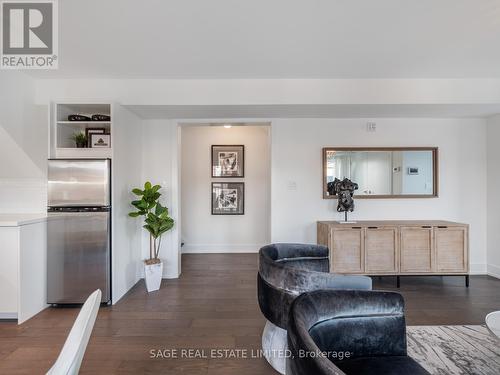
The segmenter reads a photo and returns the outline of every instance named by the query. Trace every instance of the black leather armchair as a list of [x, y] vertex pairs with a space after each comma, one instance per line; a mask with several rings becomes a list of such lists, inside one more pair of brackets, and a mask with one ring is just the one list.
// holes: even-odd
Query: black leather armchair
[[303, 292], [320, 289], [356, 289], [371, 290], [372, 286], [371, 278], [364, 276], [342, 276], [329, 273], [329, 252], [327, 247], [316, 245], [282, 243], [269, 245], [260, 249], [259, 256], [259, 272], [257, 277], [258, 289], [258, 299], [260, 308], [267, 321], [263, 334], [262, 344], [266, 358], [271, 365], [280, 373], [285, 373], [285, 359], [284, 352], [287, 348], [286, 337], [286, 331], [290, 307], [295, 298]]
[[292, 355], [287, 359], [286, 370], [287, 375], [322, 375], [353, 374], [358, 375], [371, 374], [391, 375], [402, 374], [421, 375], [429, 373], [407, 354], [406, 329], [404, 313], [404, 301], [401, 295], [393, 292], [361, 291], [318, 290], [302, 294], [293, 302], [288, 322], [288, 347]]

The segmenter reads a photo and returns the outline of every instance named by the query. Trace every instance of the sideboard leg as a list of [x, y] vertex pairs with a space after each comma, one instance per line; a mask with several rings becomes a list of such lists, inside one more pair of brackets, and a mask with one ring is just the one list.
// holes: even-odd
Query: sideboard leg
[[396, 276], [396, 280], [397, 288], [400, 288], [400, 276], [398, 276], [400, 275]]
[[465, 284], [468, 289], [470, 281], [469, 279], [469, 275], [466, 275], [465, 278]]

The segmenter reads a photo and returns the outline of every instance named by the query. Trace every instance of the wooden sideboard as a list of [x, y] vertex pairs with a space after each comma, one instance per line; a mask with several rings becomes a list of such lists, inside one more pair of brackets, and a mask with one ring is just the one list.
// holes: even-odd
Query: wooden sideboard
[[326, 246], [330, 249], [330, 266], [331, 272], [343, 274], [384, 275], [392, 275], [397, 276], [397, 282], [399, 287], [399, 276], [408, 275], [461, 275], [466, 276], [466, 286], [469, 281], [469, 225], [445, 221], [360, 221], [353, 223], [340, 223], [336, 221], [318, 221], [317, 226], [317, 243]]

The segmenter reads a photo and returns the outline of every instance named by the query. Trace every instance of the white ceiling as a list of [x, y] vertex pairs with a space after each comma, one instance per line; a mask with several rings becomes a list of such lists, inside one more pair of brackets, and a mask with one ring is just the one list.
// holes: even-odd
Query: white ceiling
[[246, 118], [250, 119], [265, 118], [391, 118], [406, 118], [410, 117], [431, 118], [474, 118], [487, 117], [500, 113], [500, 104], [465, 104], [455, 105], [436, 104], [432, 105], [197, 105], [139, 105], [125, 106], [140, 117], [146, 119], [229, 119]]
[[262, 78], [500, 78], [500, 0], [257, 0], [247, 1], [225, 0], [150, 0], [146, 1], [128, 0], [59, 0], [60, 57], [58, 71], [46, 72], [30, 71], [31, 75], [42, 78], [56, 77], [69, 78], [86, 77], [107, 78]]

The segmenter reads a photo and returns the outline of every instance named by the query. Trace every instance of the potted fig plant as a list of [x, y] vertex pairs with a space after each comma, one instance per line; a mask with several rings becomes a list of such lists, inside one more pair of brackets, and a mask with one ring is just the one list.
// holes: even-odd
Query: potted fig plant
[[69, 138], [75, 142], [77, 148], [85, 148], [87, 145], [87, 137], [85, 133], [83, 132], [76, 132]]
[[138, 210], [129, 213], [129, 217], [144, 217], [144, 223], [143, 228], [149, 232], [150, 240], [150, 247], [149, 258], [144, 261], [145, 267], [145, 275], [146, 285], [148, 292], [159, 290], [161, 284], [163, 268], [163, 264], [159, 257], [161, 246], [162, 235], [171, 229], [174, 225], [174, 221], [169, 215], [168, 208], [161, 205], [159, 201], [161, 195], [160, 191], [161, 185], [152, 185], [149, 181], [144, 184], [144, 189], [135, 188], [131, 191], [141, 199], [130, 202]]

